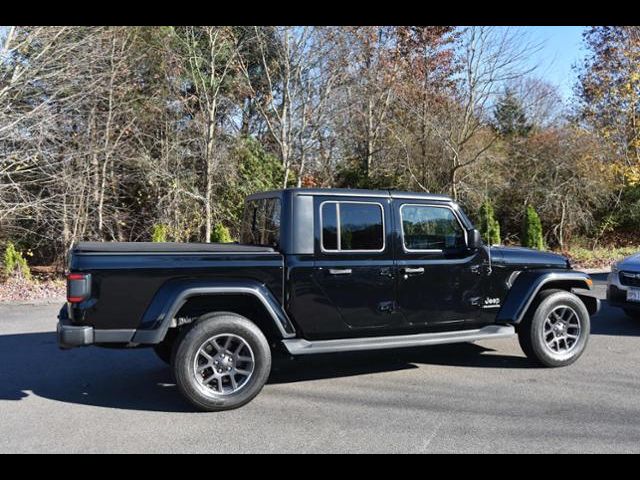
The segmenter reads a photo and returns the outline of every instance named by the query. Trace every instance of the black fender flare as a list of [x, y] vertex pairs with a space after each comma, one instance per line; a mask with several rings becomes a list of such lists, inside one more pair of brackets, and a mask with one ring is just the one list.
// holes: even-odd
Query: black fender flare
[[183, 305], [191, 298], [201, 296], [239, 294], [254, 296], [260, 301], [271, 318], [277, 330], [283, 338], [291, 338], [296, 336], [296, 330], [279, 301], [265, 285], [251, 280], [216, 280], [194, 279], [177, 279], [165, 283], [158, 291], [143, 316], [141, 324], [134, 336], [132, 342], [140, 344], [156, 344], [161, 342], [164, 338], [171, 325], [172, 321]]
[[[546, 288], [557, 288], [567, 290], [578, 289], [591, 290], [594, 283], [588, 274], [576, 271], [528, 270], [519, 274], [508, 293], [496, 319], [497, 323], [511, 324], [516, 325], [521, 322], [540, 291]], [[600, 303], [597, 298], [577, 292], [577, 295], [585, 305], [590, 314], [596, 314], [600, 307]]]

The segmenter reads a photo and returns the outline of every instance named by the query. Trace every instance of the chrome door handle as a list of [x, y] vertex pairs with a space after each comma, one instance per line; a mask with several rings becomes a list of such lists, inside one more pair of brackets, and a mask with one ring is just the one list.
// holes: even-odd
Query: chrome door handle
[[329, 273], [332, 275], [348, 275], [352, 273], [352, 269], [329, 269]]
[[424, 268], [422, 267], [415, 268], [405, 267], [403, 270], [405, 274], [423, 274], [424, 272]]

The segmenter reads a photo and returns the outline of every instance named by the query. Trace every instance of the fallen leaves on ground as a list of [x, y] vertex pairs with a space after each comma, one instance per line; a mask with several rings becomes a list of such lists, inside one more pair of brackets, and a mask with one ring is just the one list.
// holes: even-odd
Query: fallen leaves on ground
[[0, 282], [0, 303], [25, 302], [31, 301], [58, 300], [64, 301], [66, 294], [66, 285], [64, 280], [53, 279], [39, 280], [35, 279], [30, 281], [19, 277], [13, 277]]

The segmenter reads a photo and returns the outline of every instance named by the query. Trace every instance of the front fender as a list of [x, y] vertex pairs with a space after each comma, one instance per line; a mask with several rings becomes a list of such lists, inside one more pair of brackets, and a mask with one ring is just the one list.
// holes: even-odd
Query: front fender
[[[577, 271], [529, 270], [521, 273], [514, 282], [496, 318], [496, 323], [518, 324], [522, 321], [529, 308], [541, 290], [551, 288], [570, 290], [574, 288], [591, 290], [593, 283], [589, 275]], [[586, 305], [591, 313], [593, 305]], [[598, 300], [594, 298], [597, 312]]]
[[165, 283], [158, 291], [144, 314], [142, 322], [133, 339], [133, 343], [152, 344], [158, 344], [165, 336], [173, 319], [183, 305], [191, 298], [197, 296], [210, 295], [241, 294], [254, 296], [262, 303], [283, 338], [290, 338], [295, 336], [295, 329], [279, 302], [266, 286], [258, 282], [250, 280], [213, 280], [191, 279], [177, 279]]

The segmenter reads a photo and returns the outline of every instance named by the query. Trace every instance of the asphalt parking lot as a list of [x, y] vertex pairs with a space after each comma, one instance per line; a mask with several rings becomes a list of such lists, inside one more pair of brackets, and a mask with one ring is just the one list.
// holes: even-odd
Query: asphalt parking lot
[[252, 403], [236, 411], [221, 413], [194, 412], [177, 392], [169, 369], [148, 350], [123, 351], [94, 348], [59, 351], [54, 334], [58, 305], [0, 305], [0, 452], [199, 452], [214, 453], [271, 452], [275, 453], [304, 452], [498, 452], [640, 452], [640, 325], [605, 304], [602, 311], [593, 321], [591, 342], [586, 354], [572, 367], [554, 370], [533, 367], [521, 352], [515, 339], [418, 349], [316, 357], [278, 364], [266, 388]]

